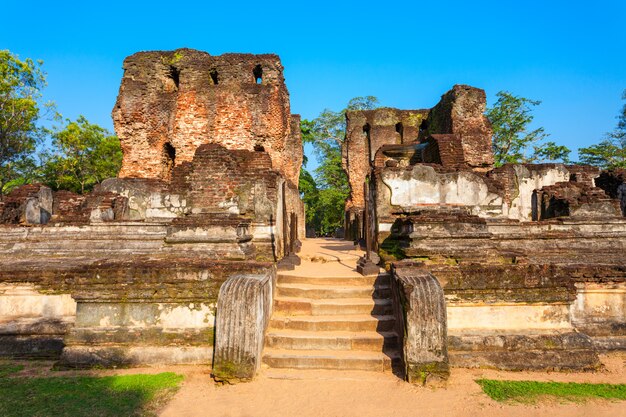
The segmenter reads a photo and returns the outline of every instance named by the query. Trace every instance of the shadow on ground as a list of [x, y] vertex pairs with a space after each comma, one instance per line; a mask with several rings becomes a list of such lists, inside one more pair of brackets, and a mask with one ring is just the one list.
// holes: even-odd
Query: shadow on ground
[[156, 411], [177, 389], [183, 377], [172, 372], [149, 375], [120, 375], [99, 377], [91, 376], [29, 377], [20, 376], [21, 366], [10, 363], [0, 364], [0, 415], [4, 417], [41, 416], [51, 417], [62, 416], [74, 417], [156, 415]]

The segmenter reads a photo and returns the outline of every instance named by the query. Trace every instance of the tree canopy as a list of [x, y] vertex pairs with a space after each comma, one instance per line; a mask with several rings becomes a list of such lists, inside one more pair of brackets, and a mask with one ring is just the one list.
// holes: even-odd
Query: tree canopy
[[0, 52], [0, 196], [16, 186], [35, 181], [46, 183], [56, 189], [62, 188], [82, 193], [91, 190], [95, 184], [106, 178], [116, 176], [121, 164], [121, 151], [118, 139], [100, 126], [89, 123], [85, 117], [81, 116], [75, 121], [66, 120], [63, 127], [51, 129], [41, 126], [41, 119], [62, 120], [52, 102], [42, 102], [42, 91], [46, 86], [46, 75], [42, 69], [43, 61], [21, 60], [6, 49]]
[[343, 110], [335, 111], [328, 109], [323, 110], [318, 117], [312, 120], [302, 120], [301, 127], [303, 142], [312, 144], [319, 164], [312, 175], [303, 167], [300, 177], [300, 188], [306, 207], [306, 218], [307, 226], [314, 228], [318, 234], [327, 234], [332, 233], [343, 224], [344, 208], [345, 202], [349, 195], [349, 187], [347, 177], [341, 166], [341, 146], [345, 138], [345, 130], [346, 124], [345, 113], [349, 110], [369, 110], [378, 107], [377, 97], [367, 96], [352, 98]]
[[[588, 147], [579, 149], [579, 158], [581, 163], [595, 165], [605, 169], [622, 168], [626, 168], [626, 104], [624, 104], [618, 117], [618, 123], [615, 129], [611, 132], [607, 133], [605, 139], [599, 143]], [[626, 100], [626, 90], [622, 94], [622, 99]]]
[[41, 103], [42, 91], [46, 85], [46, 76], [41, 68], [42, 62], [29, 59], [20, 60], [17, 56], [6, 50], [0, 50], [0, 192], [4, 190], [7, 184], [15, 180], [26, 172], [30, 172], [32, 167], [36, 164], [33, 158], [34, 152], [45, 136], [45, 130], [37, 124], [39, 120], [44, 114], [55, 114], [53, 103]]
[[546, 140], [548, 135], [542, 126], [531, 131], [529, 127], [534, 118], [531, 110], [542, 102], [517, 96], [505, 91], [500, 91], [497, 95], [498, 99], [494, 106], [486, 110], [486, 114], [492, 123], [493, 131], [493, 149], [496, 167], [508, 163], [530, 163], [544, 161], [558, 161], [569, 162], [569, 153], [572, 152], [568, 148]]
[[64, 128], [55, 130], [52, 135], [53, 154], [48, 156], [43, 166], [43, 173], [44, 181], [56, 189], [65, 189], [77, 192], [83, 193], [92, 189], [94, 185], [107, 178], [116, 176], [121, 166], [122, 154], [118, 138], [103, 128], [95, 124], [91, 124], [84, 116], [79, 116], [76, 121], [67, 120]]

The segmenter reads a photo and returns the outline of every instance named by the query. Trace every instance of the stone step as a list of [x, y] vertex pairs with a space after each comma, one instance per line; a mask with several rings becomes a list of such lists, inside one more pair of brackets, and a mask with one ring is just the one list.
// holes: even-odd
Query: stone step
[[354, 350], [375, 351], [380, 352], [384, 349], [395, 348], [398, 346], [398, 336], [394, 331], [380, 332], [369, 331], [365, 332], [322, 331], [273, 330], [268, 332], [266, 339], [266, 346], [270, 348], [297, 350]]
[[274, 314], [279, 315], [310, 315], [363, 314], [385, 315], [393, 313], [391, 299], [351, 298], [324, 299], [322, 300], [316, 299], [285, 297], [276, 297], [274, 301]]
[[267, 365], [264, 365], [263, 374], [264, 378], [284, 380], [313, 380], [322, 382], [327, 381], [351, 381], [379, 383], [387, 378], [395, 383], [398, 377], [390, 373], [383, 373], [375, 371], [324, 369], [300, 369], [278, 368], [271, 368]]
[[286, 297], [321, 299], [352, 298], [387, 298], [391, 296], [390, 286], [386, 285], [364, 286], [340, 286], [330, 287], [323, 285], [301, 284], [279, 284], [277, 287], [277, 296]]
[[394, 329], [395, 321], [395, 317], [391, 315], [382, 315], [378, 316], [366, 315], [344, 315], [322, 316], [305, 316], [283, 317], [274, 315], [270, 322], [270, 331], [283, 329], [313, 331], [346, 331], [350, 332], [371, 331], [390, 331]]
[[372, 286], [375, 284], [388, 285], [390, 281], [389, 274], [382, 274], [371, 276], [330, 276], [326, 277], [302, 276], [286, 273], [279, 273], [277, 277], [277, 284], [302, 284], [323, 285], [328, 287], [339, 286]]
[[273, 368], [308, 369], [331, 369], [373, 371], [388, 372], [392, 372], [392, 363], [400, 361], [400, 356], [398, 351], [393, 351], [389, 353], [361, 351], [319, 350], [284, 350], [267, 348], [263, 356], [263, 363]]

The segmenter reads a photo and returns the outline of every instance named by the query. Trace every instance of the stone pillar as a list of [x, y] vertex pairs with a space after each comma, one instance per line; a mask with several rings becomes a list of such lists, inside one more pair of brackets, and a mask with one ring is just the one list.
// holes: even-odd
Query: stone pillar
[[392, 269], [392, 292], [394, 312], [396, 317], [397, 332], [402, 340], [403, 352], [403, 359], [406, 377], [409, 382], [423, 384], [447, 379], [449, 375], [449, 368], [447, 348], [447, 321], [445, 300], [443, 290], [437, 279], [427, 271], [411, 264], [393, 264]]
[[239, 275], [231, 277], [224, 283], [220, 289], [218, 300], [216, 323], [216, 337], [213, 370], [214, 377], [219, 381], [234, 382], [251, 380], [260, 367], [265, 332], [271, 316], [276, 273], [272, 269], [269, 273], [262, 275]]

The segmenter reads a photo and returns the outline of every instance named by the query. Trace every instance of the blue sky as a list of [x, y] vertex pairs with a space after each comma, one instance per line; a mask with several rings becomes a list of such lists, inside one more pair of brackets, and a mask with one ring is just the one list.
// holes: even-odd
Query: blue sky
[[431, 108], [453, 84], [467, 84], [486, 89], [490, 105], [500, 89], [543, 102], [535, 111], [535, 126], [543, 126], [555, 141], [575, 149], [598, 142], [606, 132], [614, 128], [626, 80], [626, 1], [435, 1], [423, 2], [320, 1], [312, 3], [154, 1], [145, 3], [133, 2], [30, 2], [12, 2], [3, 5], [3, 24], [0, 28], [0, 49], [8, 49], [20, 56], [43, 60], [49, 83], [44, 96], [55, 101], [64, 117], [75, 118], [80, 114], [112, 130], [111, 114], [122, 74], [121, 66], [124, 57], [141, 50], [165, 50], [186, 46], [217, 54], [227, 52], [278, 53], [282, 59], [293, 112], [312, 119], [324, 108], [341, 109], [352, 96], [376, 95], [384, 106], [407, 108]]

